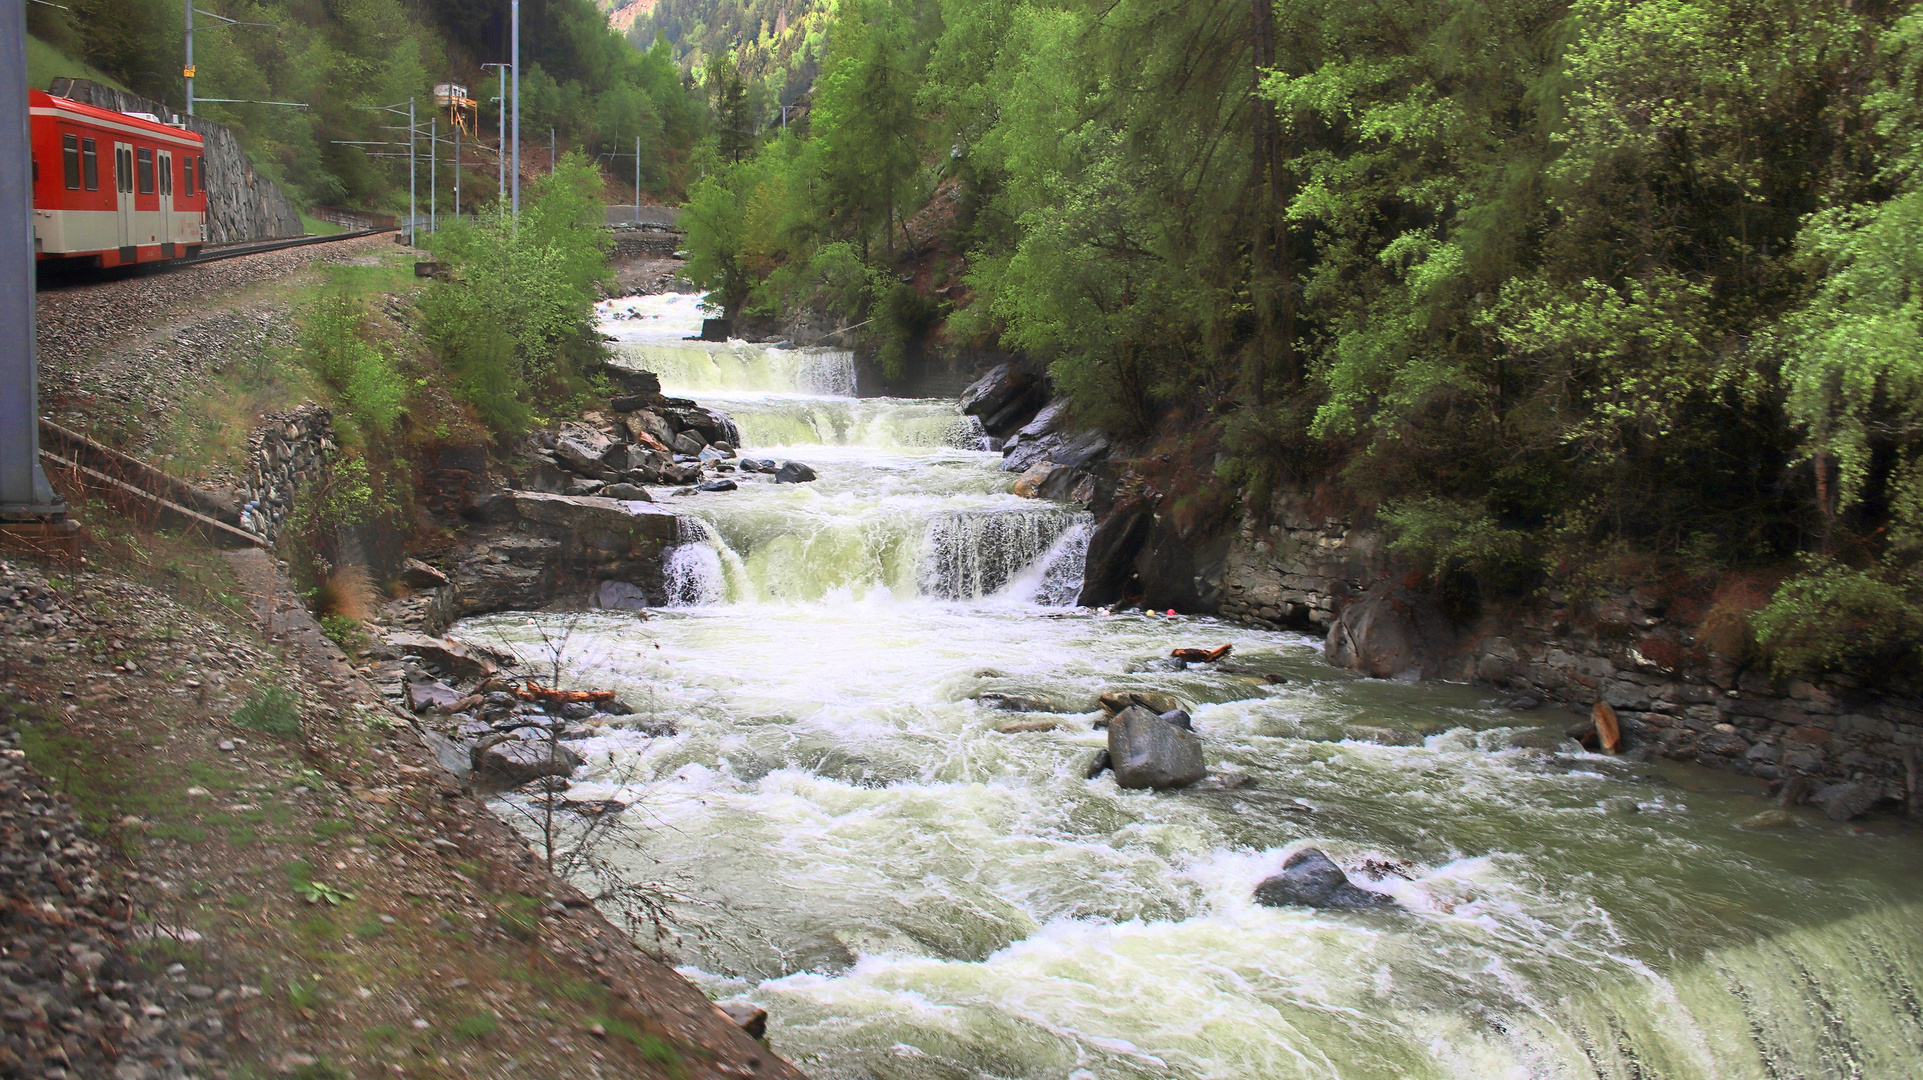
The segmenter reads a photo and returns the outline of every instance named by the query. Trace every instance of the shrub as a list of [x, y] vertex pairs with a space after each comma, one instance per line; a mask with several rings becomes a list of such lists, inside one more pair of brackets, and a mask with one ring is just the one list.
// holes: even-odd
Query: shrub
[[1804, 572], [1782, 583], [1766, 607], [1752, 617], [1751, 624], [1777, 675], [1813, 674], [1828, 669], [1850, 669], [1884, 678], [1914, 676], [1919, 662], [1912, 643], [1923, 637], [1923, 600], [1916, 582], [1845, 566], [1819, 556], [1808, 559]]
[[242, 706], [233, 715], [233, 722], [239, 726], [278, 737], [294, 737], [300, 734], [300, 716], [298, 698], [294, 693], [278, 685], [268, 684], [257, 687]]
[[305, 317], [300, 341], [302, 358], [337, 394], [346, 417], [364, 431], [377, 433], [389, 430], [399, 416], [407, 388], [391, 357], [362, 337], [362, 327], [365, 311], [361, 303], [344, 292], [325, 295], [311, 306]]
[[1453, 573], [1468, 573], [1483, 583], [1513, 585], [1525, 576], [1526, 534], [1500, 526], [1485, 509], [1434, 495], [1391, 502], [1380, 508], [1379, 515], [1390, 535], [1389, 549], [1410, 558], [1425, 574], [1438, 581]]

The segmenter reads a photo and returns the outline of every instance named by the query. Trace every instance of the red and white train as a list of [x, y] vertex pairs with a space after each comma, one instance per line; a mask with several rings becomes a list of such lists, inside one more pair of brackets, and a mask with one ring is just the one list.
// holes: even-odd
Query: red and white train
[[35, 258], [106, 268], [196, 255], [206, 238], [205, 157], [200, 135], [144, 115], [126, 114], [34, 91], [30, 92]]

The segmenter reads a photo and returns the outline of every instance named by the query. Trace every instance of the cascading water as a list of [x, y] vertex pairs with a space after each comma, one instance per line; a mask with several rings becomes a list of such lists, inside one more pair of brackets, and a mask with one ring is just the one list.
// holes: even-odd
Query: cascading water
[[[647, 620], [592, 613], [574, 627], [568, 659], [578, 680], [674, 711], [675, 737], [609, 733], [583, 744], [587, 780], [640, 785], [647, 841], [617, 856], [638, 877], [684, 881], [682, 970], [717, 997], [746, 996], [770, 1009], [770, 1043], [817, 1078], [1546, 1078], [1776, 1080], [1923, 1076], [1922, 844], [1913, 828], [1888, 819], [1840, 826], [1813, 814], [1782, 830], [1739, 827], [1766, 805], [1754, 780], [1529, 746], [1513, 729], [1561, 719], [1499, 712], [1471, 687], [1366, 681], [1321, 665], [1312, 640], [1209, 621], [1068, 610], [1091, 529], [1085, 516], [1011, 496], [993, 455], [945, 442], [878, 436], [953, 405], [847, 399], [737, 386], [701, 394], [667, 379], [668, 390], [718, 403], [738, 418], [749, 455], [807, 460], [821, 480], [669, 500], [689, 521], [670, 560], [675, 606]], [[1213, 770], [1250, 775], [1254, 787], [1150, 794], [1083, 777], [1105, 734], [1093, 727], [1096, 694], [1112, 687], [1166, 691], [1188, 705]], [[1362, 913], [1257, 907], [1253, 887], [1306, 844], [1322, 848], [1399, 906]], [[826, 437], [755, 442], [767, 417], [802, 401], [830, 416], [868, 416]], [[1240, 667], [1156, 670], [1171, 646], [1227, 644]], [[983, 703], [1019, 699], [1057, 723], [1055, 731], [1000, 734], [1011, 715]], [[523, 614], [485, 618], [456, 632], [539, 644]]]

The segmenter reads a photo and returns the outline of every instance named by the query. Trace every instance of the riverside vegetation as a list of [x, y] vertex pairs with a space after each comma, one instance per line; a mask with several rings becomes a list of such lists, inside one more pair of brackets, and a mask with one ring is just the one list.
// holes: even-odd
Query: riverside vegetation
[[1002, 346], [1042, 360], [1083, 423], [1205, 464], [1183, 479], [1178, 508], [1192, 522], [1226, 522], [1279, 486], [1335, 480], [1386, 526], [1393, 546], [1460, 602], [1665, 573], [1719, 579], [1720, 647], [1786, 674], [1841, 671], [1906, 688], [1923, 676], [1923, 376], [1915, 237], [1923, 216], [1923, 17], [1904, 4], [1784, 0], [1494, 0], [1465, 4], [857, 0], [839, 5], [806, 121], [768, 134], [737, 162], [724, 158], [689, 193], [689, 270], [732, 316], [827, 311], [897, 365], [914, 347]]

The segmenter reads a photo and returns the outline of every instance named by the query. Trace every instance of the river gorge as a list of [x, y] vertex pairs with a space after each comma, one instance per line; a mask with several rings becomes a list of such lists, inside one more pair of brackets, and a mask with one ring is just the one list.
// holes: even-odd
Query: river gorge
[[[681, 519], [666, 571], [669, 604], [646, 612], [496, 613], [459, 622], [451, 635], [540, 659], [545, 635], [568, 623], [564, 673], [570, 684], [614, 688], [650, 725], [612, 726], [580, 743], [575, 788], [624, 801], [644, 840], [609, 856], [636, 879], [670, 883], [682, 971], [711, 995], [765, 1006], [770, 1045], [818, 1078], [1413, 1077], [1902, 1077], [1923, 1074], [1923, 847], [1913, 829], [1889, 817], [1841, 825], [1805, 809], [1773, 828], [1744, 827], [1770, 808], [1759, 781], [1665, 761], [1593, 755], [1560, 738], [1561, 722], [1496, 710], [1487, 688], [1364, 678], [1323, 664], [1319, 638], [1201, 618], [1075, 608], [1092, 520], [1082, 510], [1012, 494], [1014, 479], [952, 400], [863, 397], [848, 353], [685, 340], [701, 326], [697, 297], [668, 295], [605, 302], [601, 313], [625, 365], [657, 373], [664, 389], [729, 414], [746, 458], [804, 461], [820, 478], [795, 485], [743, 474], [738, 491], [654, 495]], [[1106, 740], [1096, 695], [1116, 688], [1170, 694], [1194, 717], [1211, 777], [1187, 791], [1131, 791], [1087, 772]], [[1257, 906], [1251, 894], [1293, 851], [1317, 846], [1395, 906], [1361, 913]], [[1230, 645], [1230, 660], [1181, 667], [1165, 659], [1173, 647]]]

